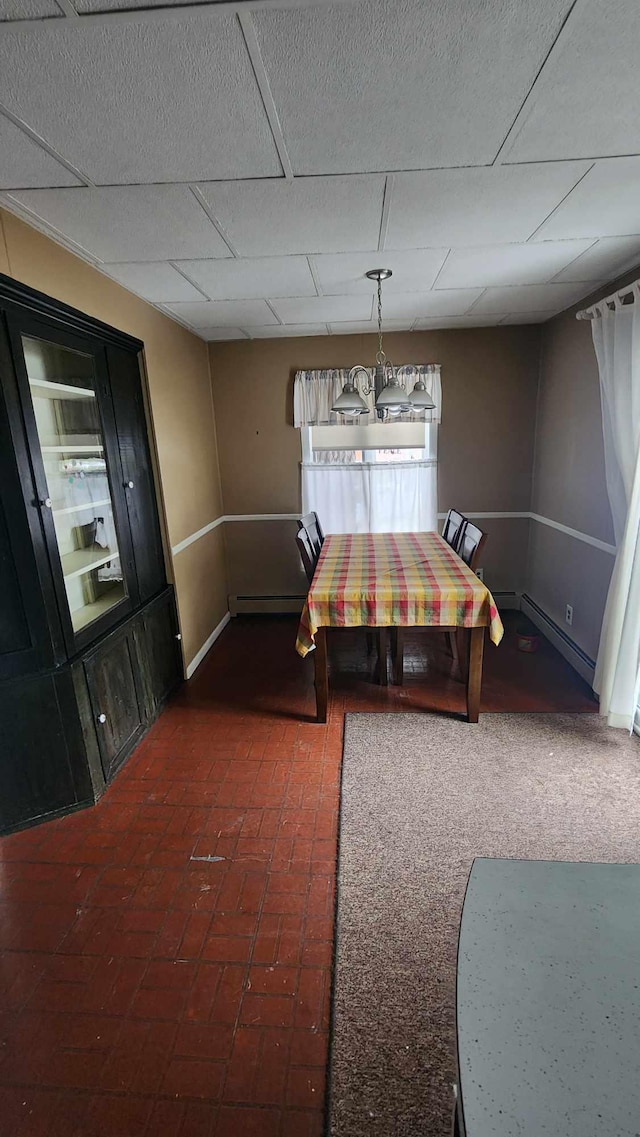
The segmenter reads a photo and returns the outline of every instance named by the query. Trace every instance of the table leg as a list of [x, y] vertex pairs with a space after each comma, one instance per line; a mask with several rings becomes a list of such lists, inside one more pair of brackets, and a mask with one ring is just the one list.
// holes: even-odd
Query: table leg
[[378, 650], [379, 654], [378, 665], [378, 680], [380, 685], [388, 686], [388, 667], [387, 660], [389, 640], [389, 629], [381, 626], [378, 630]]
[[328, 667], [327, 644], [327, 629], [323, 627], [317, 630], [315, 637], [316, 648], [314, 654], [316, 703], [318, 723], [326, 723], [328, 706]]
[[478, 723], [480, 703], [485, 626], [470, 628], [469, 633], [469, 655], [467, 681], [467, 720], [471, 723]]
[[403, 685], [404, 640], [404, 628], [400, 626], [392, 628], [392, 681], [394, 685]]

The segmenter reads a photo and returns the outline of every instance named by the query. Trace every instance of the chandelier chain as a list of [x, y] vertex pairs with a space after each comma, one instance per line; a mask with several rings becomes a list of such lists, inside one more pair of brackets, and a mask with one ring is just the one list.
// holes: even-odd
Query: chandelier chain
[[383, 349], [382, 330], [382, 280], [379, 275], [377, 283], [377, 308], [378, 330], [378, 350], [376, 358], [379, 365], [386, 363], [386, 356]]

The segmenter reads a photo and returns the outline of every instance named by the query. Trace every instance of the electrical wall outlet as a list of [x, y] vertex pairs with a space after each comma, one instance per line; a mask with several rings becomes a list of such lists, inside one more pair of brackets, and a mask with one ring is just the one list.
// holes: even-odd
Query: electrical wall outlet
[[568, 604], [566, 606], [566, 612], [565, 617], [566, 623], [570, 626], [572, 625], [573, 617], [573, 609], [572, 605]]
[[481, 567], [476, 570], [476, 574], [479, 579], [483, 581], [484, 579], [484, 571], [483, 567]]

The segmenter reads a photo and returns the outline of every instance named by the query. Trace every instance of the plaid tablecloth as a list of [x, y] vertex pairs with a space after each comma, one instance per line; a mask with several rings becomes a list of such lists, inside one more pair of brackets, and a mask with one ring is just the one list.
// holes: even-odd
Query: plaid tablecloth
[[503, 636], [503, 626], [493, 597], [482, 581], [466, 566], [438, 533], [418, 533], [331, 535], [326, 537], [299, 624], [296, 649], [303, 658], [314, 646], [314, 636], [319, 627], [452, 626], [465, 627], [488, 626], [491, 640], [497, 645]]

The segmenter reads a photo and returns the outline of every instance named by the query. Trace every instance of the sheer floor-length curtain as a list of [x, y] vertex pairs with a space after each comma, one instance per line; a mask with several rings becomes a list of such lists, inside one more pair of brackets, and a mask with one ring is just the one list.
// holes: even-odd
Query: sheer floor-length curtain
[[611, 726], [632, 729], [640, 692], [640, 286], [634, 285], [634, 304], [623, 305], [617, 297], [613, 311], [606, 302], [596, 308], [592, 324], [593, 340], [599, 367], [607, 488], [613, 516], [617, 553], [606, 605], [597, 660], [594, 687], [600, 698], [600, 710]]
[[332, 465], [323, 463], [302, 465], [302, 497], [304, 513], [314, 510], [318, 513], [327, 532], [342, 533], [427, 531], [437, 529], [437, 464], [432, 458], [424, 461]]

